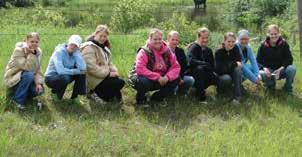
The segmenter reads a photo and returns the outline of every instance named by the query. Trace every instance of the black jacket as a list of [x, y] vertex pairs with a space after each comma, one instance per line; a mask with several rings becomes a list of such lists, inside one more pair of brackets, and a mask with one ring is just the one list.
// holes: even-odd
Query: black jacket
[[218, 49], [215, 54], [216, 68], [215, 66], [216, 72], [220, 75], [227, 74], [231, 74], [233, 71], [236, 66], [237, 68], [237, 63], [235, 62], [241, 62], [240, 52], [237, 46], [234, 46], [234, 48], [228, 51], [224, 48]]
[[174, 52], [176, 56], [177, 60], [181, 67], [180, 76], [182, 79], [186, 73], [188, 69], [188, 63], [186, 55], [183, 49], [179, 47], [176, 47], [175, 50], [175, 52]]
[[213, 71], [215, 63], [214, 62], [214, 58], [213, 53], [211, 49], [207, 47], [202, 48], [200, 45], [194, 42], [194, 43], [189, 46], [188, 50], [188, 54], [189, 66], [192, 72], [198, 66], [203, 66], [207, 68], [209, 70]]
[[290, 48], [288, 44], [285, 40], [280, 37], [274, 47], [270, 45], [269, 38], [266, 39], [261, 45], [258, 50], [257, 59], [258, 64], [260, 69], [263, 69], [264, 67], [269, 68], [273, 70], [275, 70], [283, 66], [286, 68], [287, 66], [292, 64], [293, 62], [293, 58], [291, 53]]

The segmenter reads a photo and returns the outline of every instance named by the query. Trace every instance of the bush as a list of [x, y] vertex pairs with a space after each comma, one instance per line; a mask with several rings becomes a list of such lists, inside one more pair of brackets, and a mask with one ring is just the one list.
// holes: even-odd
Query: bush
[[184, 45], [188, 44], [190, 43], [196, 39], [196, 30], [197, 30], [199, 26], [194, 22], [189, 22], [184, 14], [180, 14], [174, 13], [170, 19], [166, 21], [159, 24], [159, 27], [166, 31], [167, 32], [173, 30], [175, 30], [179, 32], [181, 36], [181, 44]]
[[6, 0], [6, 2], [7, 2], [14, 6], [19, 7], [27, 7], [34, 6], [34, 0]]
[[233, 0], [235, 1], [230, 1], [229, 8], [232, 8], [231, 13], [231, 20], [235, 22], [238, 26], [248, 27], [252, 25], [256, 25], [259, 28], [267, 17], [272, 17], [277, 16], [283, 14], [285, 10], [289, 7], [290, 1], [291, 0]]
[[120, 0], [116, 7], [113, 10], [113, 14], [111, 20], [110, 27], [115, 31], [124, 33], [128, 33], [138, 28], [140, 28], [151, 25], [150, 24], [150, 20], [153, 16], [153, 12], [154, 6], [150, 4], [152, 3], [150, 1], [140, 0]]

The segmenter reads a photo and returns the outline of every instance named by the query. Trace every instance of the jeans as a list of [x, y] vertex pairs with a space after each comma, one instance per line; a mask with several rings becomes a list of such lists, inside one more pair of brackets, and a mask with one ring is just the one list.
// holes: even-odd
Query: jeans
[[175, 92], [183, 93], [184, 94], [188, 94], [189, 89], [193, 86], [195, 81], [193, 77], [188, 75], [185, 75], [183, 78], [183, 82], [184, 80], [183, 84], [179, 85], [176, 87]]
[[166, 97], [169, 95], [173, 94], [175, 89], [177, 86], [179, 82], [179, 79], [169, 82], [166, 85], [162, 86], [160, 85], [158, 81], [149, 80], [148, 78], [139, 76], [138, 79], [138, 80], [135, 85], [135, 89], [137, 90], [136, 99], [137, 104], [144, 103], [147, 99], [145, 95], [148, 91], [152, 91], [157, 90], [151, 97], [151, 100], [157, 101], [161, 101]]
[[79, 95], [85, 95], [86, 93], [86, 76], [82, 74], [78, 74], [80, 75], [58, 75], [48, 76], [45, 78], [45, 82], [48, 87], [52, 89], [52, 93], [56, 94], [59, 99], [62, 99], [68, 84], [69, 84], [74, 81], [75, 81], [71, 98], [72, 99], [76, 98]]
[[13, 100], [17, 103], [21, 105], [25, 105], [27, 97], [28, 98], [32, 98], [41, 94], [43, 93], [41, 92], [37, 92], [36, 90], [36, 86], [34, 80], [34, 74], [33, 72], [23, 71], [21, 75], [21, 80], [18, 82], [19, 83], [12, 88], [13, 90], [14, 95], [13, 96]]
[[196, 97], [197, 97], [201, 99], [205, 99], [205, 89], [207, 89], [210, 85], [214, 85], [217, 84], [216, 78], [213, 73], [213, 71], [211, 71], [202, 66], [197, 66], [192, 72], [192, 74], [195, 80], [195, 84], [194, 85], [196, 88]]
[[97, 86], [93, 91], [101, 98], [106, 101], [110, 101], [111, 99], [115, 98], [120, 101], [121, 99], [122, 101], [122, 95], [121, 90], [124, 86], [125, 85], [125, 81], [122, 79], [118, 77], [107, 77], [98, 85]]
[[240, 100], [241, 94], [241, 88], [242, 76], [242, 72], [240, 67], [236, 67], [233, 72], [232, 74], [224, 74], [220, 76], [219, 77], [219, 81], [217, 91], [218, 89], [218, 93], [221, 93], [226, 90], [233, 86], [234, 99], [239, 100]]
[[[287, 92], [291, 93], [293, 90], [293, 84], [296, 73], [296, 68], [292, 65], [290, 65], [288, 66], [280, 72], [280, 75], [279, 80], [282, 79], [286, 79], [285, 83], [283, 87], [283, 89]], [[265, 85], [268, 89], [275, 89], [276, 83], [276, 79], [273, 77], [267, 77], [264, 73], [263, 71], [260, 71], [261, 76], [263, 81]], [[274, 70], [270, 69], [269, 68], [270, 72], [274, 72], [272, 71]]]

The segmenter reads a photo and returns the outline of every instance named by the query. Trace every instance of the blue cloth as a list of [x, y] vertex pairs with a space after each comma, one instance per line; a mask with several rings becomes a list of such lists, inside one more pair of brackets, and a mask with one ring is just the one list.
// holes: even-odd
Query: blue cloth
[[[239, 49], [240, 54], [242, 63], [243, 64], [242, 69], [243, 76], [251, 81], [251, 82], [256, 83], [257, 79], [257, 77], [259, 74], [259, 68], [256, 60], [254, 55], [253, 54], [251, 47], [248, 44], [246, 47], [247, 57], [245, 58], [243, 54], [242, 50], [239, 44], [240, 43], [236, 43], [236, 44]], [[250, 64], [247, 63], [249, 60]]]
[[67, 45], [65, 44], [61, 44], [56, 47], [54, 52], [51, 57], [46, 71], [45, 76], [64, 75], [77, 75], [81, 73], [81, 71], [85, 71], [86, 69], [86, 64], [79, 50], [70, 54], [67, 51]]
[[[284, 90], [289, 93], [292, 93], [293, 91], [293, 84], [296, 73], [296, 68], [292, 65], [290, 65], [288, 66], [280, 72], [280, 76], [279, 80], [282, 79], [286, 79], [285, 84], [284, 82], [283, 90]], [[264, 82], [266, 87], [270, 89], [275, 89], [276, 83], [276, 79], [273, 77], [268, 77], [263, 73], [261, 73], [261, 74], [263, 81]], [[274, 70], [270, 69], [269, 68], [270, 72], [274, 72], [272, 71]]]
[[23, 71], [21, 75], [21, 79], [18, 83], [18, 84], [13, 87], [14, 94], [13, 99], [15, 102], [21, 105], [25, 105], [27, 98], [32, 98], [41, 94], [43, 94], [36, 91], [36, 86], [34, 82], [34, 74], [33, 72]]

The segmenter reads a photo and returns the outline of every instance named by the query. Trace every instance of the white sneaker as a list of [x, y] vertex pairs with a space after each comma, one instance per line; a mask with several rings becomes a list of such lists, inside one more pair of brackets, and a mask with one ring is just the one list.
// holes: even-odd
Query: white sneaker
[[93, 101], [98, 104], [102, 105], [106, 104], [106, 101], [105, 101], [101, 98], [94, 92], [92, 93], [87, 95], [87, 98]]
[[232, 104], [237, 106], [240, 105], [240, 101], [236, 99], [233, 99], [232, 102]]

